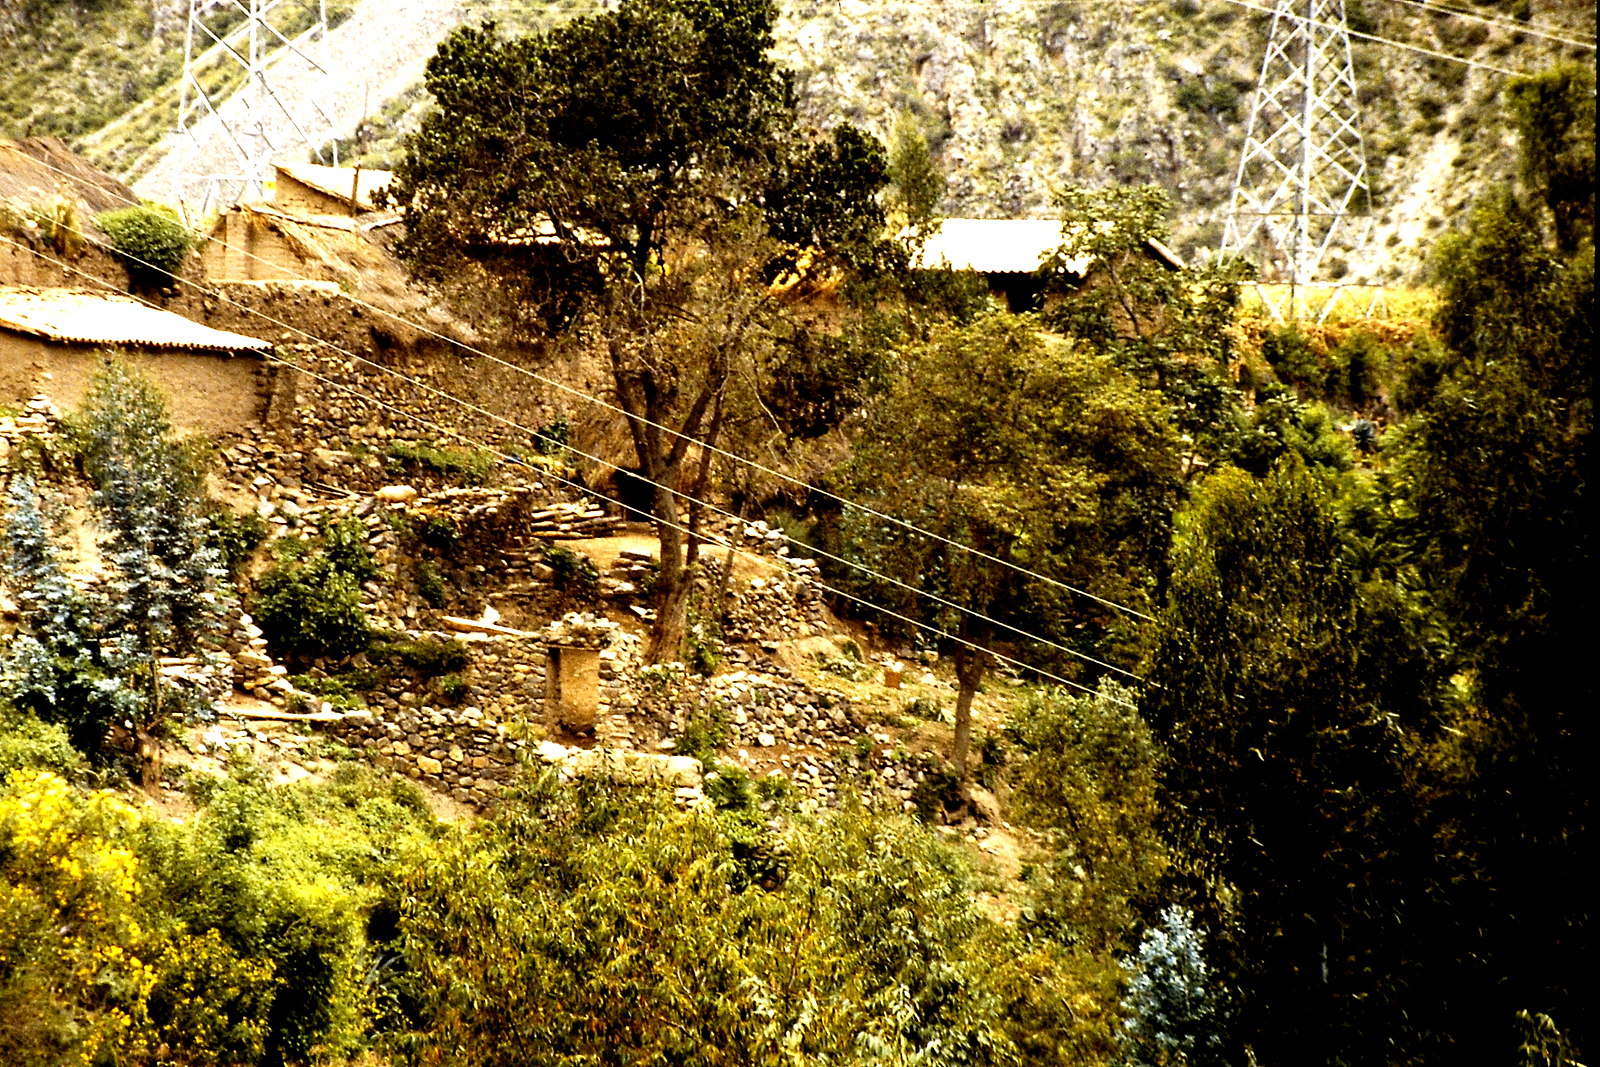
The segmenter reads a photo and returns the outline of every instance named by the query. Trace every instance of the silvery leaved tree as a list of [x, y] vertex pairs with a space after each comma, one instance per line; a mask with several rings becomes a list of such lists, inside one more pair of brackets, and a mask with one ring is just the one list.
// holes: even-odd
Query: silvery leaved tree
[[1127, 1067], [1195, 1067], [1222, 1063], [1223, 1015], [1205, 960], [1201, 935], [1193, 926], [1193, 913], [1175, 905], [1162, 911], [1160, 925], [1147, 930], [1136, 952], [1121, 962], [1129, 984], [1121, 1005], [1126, 1015], [1120, 1041], [1120, 1062]]
[[171, 718], [204, 710], [197, 691], [172, 685], [162, 674], [161, 657], [199, 654], [218, 624], [222, 600], [217, 585], [225, 574], [218, 552], [209, 544], [201, 508], [203, 475], [198, 452], [174, 436], [163, 399], [155, 387], [127, 365], [113, 361], [94, 377], [82, 409], [69, 427], [95, 490], [91, 499], [106, 534], [99, 546], [98, 580], [74, 584], [63, 572], [31, 480], [14, 480], [8, 521], [9, 575], [17, 590], [23, 625], [6, 664], [6, 687], [14, 703], [66, 724], [84, 751], [98, 754], [113, 723], [123, 721], [134, 737], [137, 780], [149, 789], [160, 779], [159, 731]]

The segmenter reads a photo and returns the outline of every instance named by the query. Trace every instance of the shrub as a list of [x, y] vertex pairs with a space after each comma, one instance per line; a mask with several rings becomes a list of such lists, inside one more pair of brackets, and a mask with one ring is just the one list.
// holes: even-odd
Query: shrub
[[710, 767], [715, 764], [716, 750], [726, 743], [728, 738], [727, 726], [720, 715], [715, 714], [697, 713], [687, 721], [674, 742], [673, 750], [676, 754], [694, 756]]
[[1025, 693], [1007, 726], [1018, 752], [1010, 808], [1013, 820], [1051, 834], [1059, 852], [1040, 869], [1033, 888], [1029, 926], [1060, 941], [1092, 948], [1117, 943], [1136, 922], [1141, 904], [1166, 869], [1167, 855], [1156, 827], [1159, 811], [1157, 788], [1161, 752], [1155, 738], [1130, 701], [1132, 692], [1105, 681], [1094, 695], [1068, 696], [1055, 689]]
[[1378, 339], [1366, 331], [1356, 331], [1347, 336], [1333, 353], [1333, 360], [1341, 378], [1341, 394], [1351, 407], [1359, 409], [1367, 405], [1376, 393], [1381, 372], [1389, 362], [1389, 354]]
[[448, 480], [455, 480], [467, 485], [481, 485], [493, 468], [495, 458], [492, 453], [479, 449], [458, 449], [438, 446], [420, 442], [397, 441], [390, 443], [389, 454], [392, 462], [403, 470], [431, 472]]
[[0, 232], [7, 232], [30, 238], [36, 238], [60, 255], [75, 255], [85, 247], [86, 243], [76, 201], [58, 194], [43, 202], [26, 202], [14, 199], [0, 203]]
[[168, 207], [148, 203], [103, 213], [96, 218], [97, 225], [110, 238], [113, 247], [132, 275], [146, 282], [164, 282], [180, 272], [196, 241], [195, 236]]
[[537, 430], [534, 435], [534, 448], [541, 456], [559, 456], [570, 442], [571, 432], [570, 423], [564, 415], [558, 415], [553, 421]]
[[244, 567], [264, 539], [268, 529], [266, 521], [253, 512], [240, 516], [220, 505], [209, 510], [206, 517], [208, 528], [207, 540], [217, 553], [229, 575], [235, 582], [243, 573]]
[[965, 802], [962, 792], [960, 775], [950, 766], [941, 762], [928, 765], [924, 772], [924, 777], [914, 788], [910, 798], [918, 816], [924, 822], [940, 821], [945, 814], [958, 812], [963, 809]]
[[703, 677], [711, 677], [724, 662], [721, 627], [715, 620], [702, 614], [697, 603], [691, 603], [688, 608], [682, 652], [684, 661], [689, 668]]
[[258, 581], [252, 613], [274, 650], [302, 661], [314, 658], [345, 658], [365, 651], [372, 642], [372, 628], [361, 602], [361, 583], [379, 572], [365, 544], [365, 527], [352, 516], [326, 526], [315, 544], [287, 539], [279, 544], [281, 562]]
[[[432, 824], [413, 788], [363, 767], [347, 764], [337, 768], [326, 785], [270, 787], [256, 768], [242, 762], [225, 778], [193, 791], [201, 810], [183, 824], [150, 819], [137, 849], [146, 869], [144, 900], [159, 903], [164, 916], [185, 931], [216, 931], [213, 943], [178, 946], [193, 964], [189, 972], [208, 986], [217, 1009], [208, 1026], [236, 1044], [228, 1054], [207, 1058], [175, 1054], [169, 1062], [189, 1064], [212, 1062], [304, 1063], [320, 1045], [325, 1059], [340, 1061], [360, 1041], [370, 959], [365, 954], [365, 913], [381, 903], [382, 886], [405, 850], [430, 836]], [[170, 977], [173, 1025], [182, 1025], [183, 976]]]
[[366, 545], [366, 529], [359, 519], [348, 515], [334, 523], [328, 525], [322, 530], [321, 541], [322, 553], [334, 568], [358, 582], [364, 582], [376, 576], [379, 569]]
[[417, 533], [418, 538], [426, 545], [442, 551], [447, 551], [457, 546], [461, 540], [460, 528], [454, 518], [446, 514], [435, 514], [427, 517]]
[[1293, 325], [1267, 333], [1262, 340], [1262, 355], [1285, 382], [1303, 386], [1319, 396], [1325, 384], [1325, 370], [1322, 359], [1310, 340]]
[[0, 1062], [28, 1066], [72, 1062], [85, 1064], [131, 1062], [137, 1041], [131, 1022], [143, 1015], [145, 993], [142, 980], [149, 956], [149, 936], [137, 913], [138, 862], [125, 843], [139, 820], [138, 811], [109, 792], [78, 794], [65, 780], [46, 771], [18, 772], [0, 784], [0, 907]]
[[8, 778], [14, 771], [45, 770], [70, 778], [82, 771], [83, 758], [73, 745], [65, 728], [57, 724], [44, 722], [31, 715], [0, 708], [0, 781]]
[[556, 545], [544, 548], [543, 561], [552, 571], [551, 583], [560, 591], [569, 595], [592, 596], [598, 588], [599, 574], [594, 564], [588, 557]]
[[426, 677], [436, 677], [461, 671], [467, 668], [470, 658], [466, 645], [455, 639], [425, 637], [416, 639], [379, 642], [371, 648], [369, 658], [405, 666]]
[[342, 658], [365, 651], [371, 641], [371, 624], [361, 604], [360, 586], [352, 577], [336, 569], [325, 556], [315, 556], [305, 562], [285, 561], [270, 571], [259, 581], [252, 614], [276, 653], [303, 659], [323, 657]]
[[469, 692], [469, 685], [459, 674], [451, 673], [437, 677], [433, 683], [433, 687], [438, 694], [442, 702], [453, 705], [459, 703]]
[[416, 581], [418, 595], [431, 607], [442, 608], [447, 601], [448, 588], [440, 568], [433, 561], [423, 561], [417, 566]]

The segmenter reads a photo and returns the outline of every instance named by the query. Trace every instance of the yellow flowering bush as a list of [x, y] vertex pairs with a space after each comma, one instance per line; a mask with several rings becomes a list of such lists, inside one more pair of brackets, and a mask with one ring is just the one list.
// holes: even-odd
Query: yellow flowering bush
[[136, 900], [139, 890], [137, 857], [124, 843], [139, 821], [139, 812], [109, 791], [82, 793], [49, 771], [13, 771], [0, 791], [0, 1062], [21, 1066], [34, 1063], [93, 1063], [135, 1055], [142, 1046], [147, 1000], [157, 974], [148, 962], [147, 935], [138, 918]]
[[258, 1062], [264, 1054], [270, 1006], [281, 982], [275, 978], [272, 960], [241, 958], [213, 927], [200, 936], [181, 934], [168, 942], [156, 963], [159, 978], [148, 1001], [151, 1034], [158, 1061], [190, 1067]]

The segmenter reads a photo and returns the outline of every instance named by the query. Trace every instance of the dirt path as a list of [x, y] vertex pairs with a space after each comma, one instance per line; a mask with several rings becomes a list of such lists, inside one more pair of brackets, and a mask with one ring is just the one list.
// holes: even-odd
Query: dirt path
[[[316, 126], [313, 101], [320, 101], [338, 136], [349, 137], [367, 109], [375, 110], [421, 80], [426, 62], [446, 33], [470, 15], [466, 0], [359, 0], [350, 19], [330, 31], [326, 41], [311, 47], [311, 53], [330, 73], [324, 74], [297, 57], [284, 56], [271, 65], [271, 80], [282, 107], [268, 106], [263, 129], [269, 143], [280, 148], [278, 158], [294, 162], [306, 162], [307, 152], [298, 145], [294, 122], [308, 129]], [[198, 150], [176, 132], [165, 137], [159, 160], [134, 186], [141, 197], [198, 206], [205, 196], [205, 180], [174, 184], [180, 170], [187, 175], [226, 174], [239, 167], [223, 133], [224, 122], [239, 130], [246, 103], [237, 95], [197, 126]]]

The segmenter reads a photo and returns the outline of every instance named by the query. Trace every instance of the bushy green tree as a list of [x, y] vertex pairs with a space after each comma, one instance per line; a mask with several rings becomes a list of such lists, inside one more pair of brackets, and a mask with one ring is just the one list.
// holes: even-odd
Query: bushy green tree
[[1050, 855], [1034, 875], [1028, 925], [1062, 942], [1102, 952], [1132, 948], [1125, 942], [1167, 867], [1167, 850], [1159, 832], [1159, 772], [1163, 754], [1137, 710], [1132, 689], [1103, 681], [1096, 695], [1070, 695], [1051, 688], [1032, 693], [1015, 708], [1007, 728], [1020, 753], [1012, 781], [1011, 818], [1050, 835]]
[[1509, 112], [1521, 140], [1521, 172], [1528, 192], [1539, 198], [1550, 212], [1556, 247], [1567, 256], [1576, 252], [1585, 240], [1593, 241], [1595, 162], [1595, 67], [1572, 62], [1532, 76], [1513, 79], [1505, 89]]
[[868, 585], [871, 598], [913, 618], [937, 618], [960, 636], [952, 650], [960, 683], [953, 762], [964, 771], [972, 700], [984, 672], [991, 641], [1019, 639], [1018, 629], [1061, 638], [1086, 624], [1102, 635], [1111, 621], [1103, 605], [1037, 581], [1024, 582], [1015, 567], [1036, 571], [1121, 603], [1139, 600], [1162, 555], [1177, 487], [1176, 441], [1166, 420], [1141, 386], [1102, 357], [1040, 334], [1033, 320], [994, 313], [967, 326], [937, 326], [925, 341], [905, 345], [886, 393], [870, 407], [850, 472], [859, 499], [984, 556], [872, 519], [851, 516], [844, 528], [848, 550], [875, 569], [968, 609], [943, 613], [901, 586]]
[[110, 238], [113, 247], [128, 269], [130, 277], [143, 284], [158, 286], [170, 285], [181, 271], [196, 242], [196, 236], [180, 220], [171, 208], [148, 203], [108, 211], [96, 217], [96, 225]]
[[920, 122], [913, 112], [905, 109], [897, 118], [892, 132], [888, 164], [888, 173], [893, 189], [893, 203], [904, 215], [904, 221], [920, 235], [931, 230], [946, 192], [946, 180], [933, 161], [929, 144]]
[[1394, 697], [1386, 676], [1403, 655], [1393, 646], [1407, 631], [1380, 624], [1391, 612], [1379, 589], [1367, 590], [1347, 566], [1335, 497], [1326, 483], [1290, 455], [1262, 479], [1234, 469], [1211, 474], [1179, 519], [1168, 592], [1146, 663], [1144, 707], [1170, 755], [1165, 778], [1168, 817], [1181, 877], [1216, 937], [1220, 969], [1242, 998], [1237, 1037], [1266, 1063], [1292, 1058], [1304, 1047], [1339, 1049], [1344, 1056], [1375, 1055], [1406, 1028], [1405, 1014], [1419, 1007], [1403, 994], [1411, 961], [1401, 946], [1406, 856], [1431, 856], [1407, 786], [1405, 755], [1422, 706]]
[[[1578, 1047], [1595, 1038], [1582, 993], [1592, 951], [1593, 908], [1579, 857], [1593, 849], [1591, 769], [1597, 757], [1593, 679], [1585, 667], [1587, 616], [1593, 582], [1593, 524], [1588, 513], [1588, 479], [1592, 470], [1594, 307], [1592, 241], [1574, 236], [1573, 194], [1539, 184], [1586, 180], [1592, 206], [1592, 162], [1582, 175], [1567, 169], [1570, 159], [1593, 154], [1593, 96], [1574, 93], [1583, 81], [1568, 70], [1514, 85], [1510, 91], [1536, 194], [1556, 197], [1553, 235], [1534, 206], [1501, 191], [1487, 196], [1437, 252], [1441, 297], [1439, 324], [1445, 343], [1433, 385], [1387, 447], [1390, 535], [1401, 547], [1399, 572], [1428, 598], [1443, 637], [1441, 663], [1455, 677], [1458, 706], [1443, 780], [1430, 781], [1438, 850], [1451, 864], [1430, 889], [1440, 906], [1429, 913], [1430, 954], [1449, 963], [1450, 991], [1440, 999], [1437, 1031], [1453, 1035], [1464, 1049], [1507, 1044], [1513, 1011], [1542, 1013], [1571, 1028]], [[1572, 119], [1587, 107], [1587, 126]]]
[[778, 308], [764, 284], [778, 268], [808, 258], [812, 269], [875, 263], [882, 213], [875, 196], [885, 180], [882, 148], [844, 125], [824, 141], [801, 130], [768, 54], [776, 9], [770, 0], [627, 0], [615, 10], [579, 17], [541, 34], [504, 41], [491, 25], [453, 32], [429, 63], [425, 82], [437, 105], [410, 142], [389, 194], [408, 221], [401, 251], [423, 277], [473, 291], [475, 299], [504, 294], [492, 312], [525, 329], [561, 328], [595, 346], [610, 369], [617, 403], [626, 411], [641, 476], [656, 484], [653, 508], [662, 545], [654, 657], [678, 655], [687, 600], [683, 526], [699, 517], [684, 513], [671, 489], [696, 486], [705, 476], [686, 467], [695, 442], [718, 444], [737, 390]]

